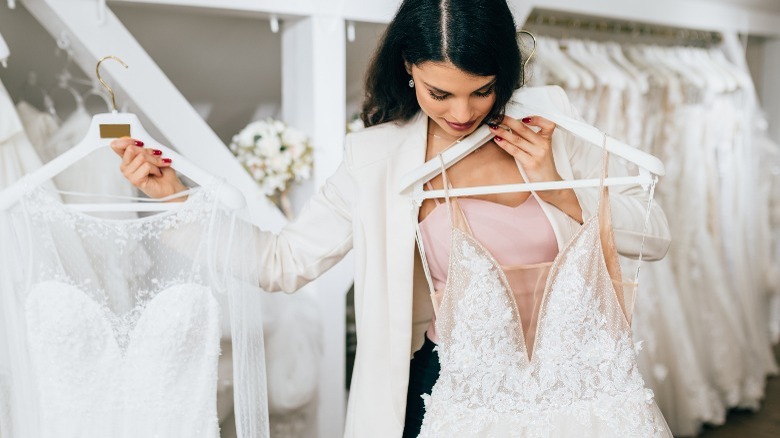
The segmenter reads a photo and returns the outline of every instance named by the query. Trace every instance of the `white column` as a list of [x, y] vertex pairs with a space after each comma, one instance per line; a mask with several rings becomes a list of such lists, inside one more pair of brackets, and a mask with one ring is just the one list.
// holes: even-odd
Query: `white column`
[[[296, 191], [294, 202], [299, 206], [310, 194], [314, 193], [337, 168], [342, 161], [346, 119], [346, 52], [345, 23], [341, 17], [315, 15], [304, 19], [283, 22], [282, 51], [282, 116], [284, 121], [309, 134], [314, 148], [314, 177], [305, 189]], [[343, 435], [346, 398], [345, 383], [345, 295], [353, 279], [354, 266], [351, 257], [347, 258], [307, 289], [316, 296], [321, 311], [324, 343], [318, 408], [318, 438], [335, 438]]]

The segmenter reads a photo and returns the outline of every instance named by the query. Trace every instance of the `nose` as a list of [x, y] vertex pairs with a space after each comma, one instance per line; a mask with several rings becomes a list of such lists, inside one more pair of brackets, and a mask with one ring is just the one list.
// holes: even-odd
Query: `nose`
[[472, 112], [470, 107], [468, 98], [464, 98], [460, 99], [454, 99], [452, 106], [450, 109], [451, 121], [455, 123], [463, 124], [467, 123], [472, 120]]

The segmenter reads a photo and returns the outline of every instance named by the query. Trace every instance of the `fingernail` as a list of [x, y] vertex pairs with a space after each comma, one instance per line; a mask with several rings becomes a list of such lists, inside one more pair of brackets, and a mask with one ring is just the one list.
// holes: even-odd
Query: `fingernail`
[[152, 151], [154, 155], [162, 155], [162, 151], [156, 149]]
[[142, 146], [145, 144], [142, 141], [136, 140], [132, 143], [136, 146]]
[[169, 164], [173, 161], [169, 158], [163, 158], [162, 161], [167, 164]]
[[498, 127], [498, 125], [493, 123], [487, 123], [488, 127], [491, 129], [497, 129]]
[[521, 120], [524, 123], [530, 123], [531, 121], [531, 117], [526, 117]]
[[498, 142], [503, 141], [503, 138], [498, 136], [496, 136], [495, 135], [494, 140]]

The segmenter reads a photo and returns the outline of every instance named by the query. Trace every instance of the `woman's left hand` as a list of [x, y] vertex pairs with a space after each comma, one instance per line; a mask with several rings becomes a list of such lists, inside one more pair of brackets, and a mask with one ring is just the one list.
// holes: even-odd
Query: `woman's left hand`
[[[505, 115], [500, 125], [489, 125], [491, 132], [495, 135], [494, 142], [513, 157], [522, 167], [531, 182], [561, 181], [562, 179], [555, 166], [552, 150], [552, 136], [556, 128], [556, 124], [540, 116], [525, 117], [521, 121]], [[539, 195], [544, 201], [554, 205], [579, 222], [583, 222], [581, 207], [574, 191], [570, 189], [540, 191]], [[540, 128], [536, 132], [532, 127]]]

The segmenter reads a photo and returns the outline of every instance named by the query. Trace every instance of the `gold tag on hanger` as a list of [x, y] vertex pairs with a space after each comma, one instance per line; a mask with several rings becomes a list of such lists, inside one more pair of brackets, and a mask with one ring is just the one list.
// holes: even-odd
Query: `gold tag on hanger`
[[126, 136], [130, 138], [130, 124], [99, 124], [100, 132], [100, 138], [118, 138]]

